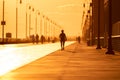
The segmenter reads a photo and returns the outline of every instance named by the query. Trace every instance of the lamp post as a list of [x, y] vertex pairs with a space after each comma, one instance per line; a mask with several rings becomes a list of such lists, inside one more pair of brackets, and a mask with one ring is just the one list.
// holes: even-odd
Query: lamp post
[[88, 24], [89, 28], [88, 26], [88, 42], [90, 43], [88, 43], [90, 47], [91, 43], [91, 25], [90, 18], [91, 14], [90, 16], [90, 10], [88, 10], [88, 13], [87, 18], [89, 23]]
[[38, 9], [36, 12], [36, 16], [35, 23], [36, 21], [35, 26], [35, 34], [37, 34], [37, 26], [38, 28], [37, 23], [37, 16], [41, 14], [40, 13]]
[[[29, 37], [30, 39], [30, 35], [31, 33], [30, 34], [31, 22], [31, 11], [30, 11], [29, 16]], [[31, 10], [31, 6], [29, 6], [29, 11], [30, 9]]]
[[[39, 22], [40, 20], [40, 12], [38, 12], [39, 18]], [[40, 23], [39, 25], [39, 30], [40, 28]]]
[[28, 27], [28, 17], [27, 19], [28, 15], [28, 9], [30, 6], [28, 2], [26, 5], [26, 37], [27, 39]]
[[55, 39], [55, 22], [53, 22], [53, 35]]
[[43, 29], [44, 27], [44, 35], [46, 38], [46, 17], [47, 16], [43, 15], [44, 25]]
[[46, 36], [47, 38], [49, 33], [48, 32], [49, 29], [48, 26], [49, 28], [48, 23], [49, 19], [50, 18], [46, 17]]
[[40, 35], [42, 35], [42, 18], [43, 18], [41, 14], [40, 15]]
[[52, 20], [50, 20], [50, 40], [52, 37]]
[[30, 5], [29, 8], [30, 11], [29, 16], [29, 38], [31, 34], [31, 11], [34, 11], [34, 7], [33, 9]]
[[29, 38], [30, 37], [30, 33], [31, 23], [31, 11], [32, 9], [30, 3], [29, 5], [29, 1], [28, 3], [27, 0], [26, 1], [26, 38]]
[[3, 20], [1, 21], [2, 29], [2, 44], [4, 44], [4, 27], [5, 23], [4, 18], [4, 11], [5, 1], [3, 0]]
[[97, 44], [97, 48], [95, 49], [101, 49], [100, 42], [100, 0], [98, 0], [98, 33], [97, 40], [98, 40]]
[[91, 1], [90, 5], [90, 9], [91, 13], [90, 12], [91, 16], [90, 19], [91, 23], [90, 21], [91, 27], [91, 45], [94, 45], [94, 32], [93, 19], [93, 14], [92, 16], [93, 11], [92, 6], [93, 8], [93, 3]]
[[45, 35], [45, 19], [44, 21], [45, 15], [42, 15], [42, 25], [41, 29], [42, 33], [41, 31], [42, 35]]
[[45, 36], [47, 39], [47, 16], [45, 16], [45, 27], [44, 25], [45, 29], [44, 27], [45, 31]]
[[112, 37], [111, 39], [112, 33], [112, 0], [107, 1], [109, 2], [109, 22], [108, 35], [109, 39], [108, 37], [108, 52], [107, 50], [106, 54], [110, 54], [114, 55], [115, 54], [113, 50], [112, 49]]
[[50, 37], [50, 19], [48, 17], [48, 37]]
[[[18, 5], [18, 0], [16, 2], [16, 41], [17, 43], [18, 33], [18, 7], [17, 3]], [[20, 3], [21, 5], [22, 1], [23, 0], [20, 0], [19, 4]]]

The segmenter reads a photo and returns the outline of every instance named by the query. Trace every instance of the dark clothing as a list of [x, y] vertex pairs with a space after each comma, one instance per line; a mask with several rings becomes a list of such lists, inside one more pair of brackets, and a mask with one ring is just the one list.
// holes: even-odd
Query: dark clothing
[[43, 45], [44, 40], [45, 42], [45, 38], [42, 34], [41, 37], [41, 42]]
[[78, 43], [80, 43], [81, 39], [80, 40], [80, 36], [78, 36]]
[[36, 42], [38, 45], [39, 39], [39, 37], [37, 33], [36, 38]]
[[60, 41], [66, 41], [66, 37], [65, 33], [61, 33], [59, 37], [60, 37]]
[[32, 41], [34, 45], [35, 40], [35, 36], [33, 34], [32, 37]]
[[61, 50], [64, 50], [65, 41], [67, 40], [65, 33], [62, 32], [59, 36], [61, 45]]

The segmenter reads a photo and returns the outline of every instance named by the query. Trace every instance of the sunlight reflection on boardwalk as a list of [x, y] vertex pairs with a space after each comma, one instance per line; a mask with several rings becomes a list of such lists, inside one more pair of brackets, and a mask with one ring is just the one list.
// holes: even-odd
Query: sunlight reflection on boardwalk
[[[37, 45], [33, 45], [21, 47], [7, 47], [0, 49], [0, 76], [1, 76], [10, 71], [25, 65], [26, 64], [27, 64], [35, 60], [40, 58], [53, 52], [60, 49], [60, 43], [51, 43], [49, 44]], [[70, 45], [70, 44], [74, 43], [74, 41], [72, 42], [66, 42], [66, 46]]]

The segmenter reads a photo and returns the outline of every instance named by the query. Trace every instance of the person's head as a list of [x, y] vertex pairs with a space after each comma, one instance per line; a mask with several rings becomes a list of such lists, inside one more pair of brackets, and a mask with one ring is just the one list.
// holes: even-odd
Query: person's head
[[65, 30], [61, 30], [62, 34], [64, 31]]

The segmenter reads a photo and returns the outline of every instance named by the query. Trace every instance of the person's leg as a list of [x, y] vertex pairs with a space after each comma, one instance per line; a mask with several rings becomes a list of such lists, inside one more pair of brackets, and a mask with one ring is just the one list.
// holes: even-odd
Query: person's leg
[[63, 51], [64, 49], [65, 41], [63, 41]]
[[61, 51], [62, 49], [62, 41], [60, 41], [61, 47]]

